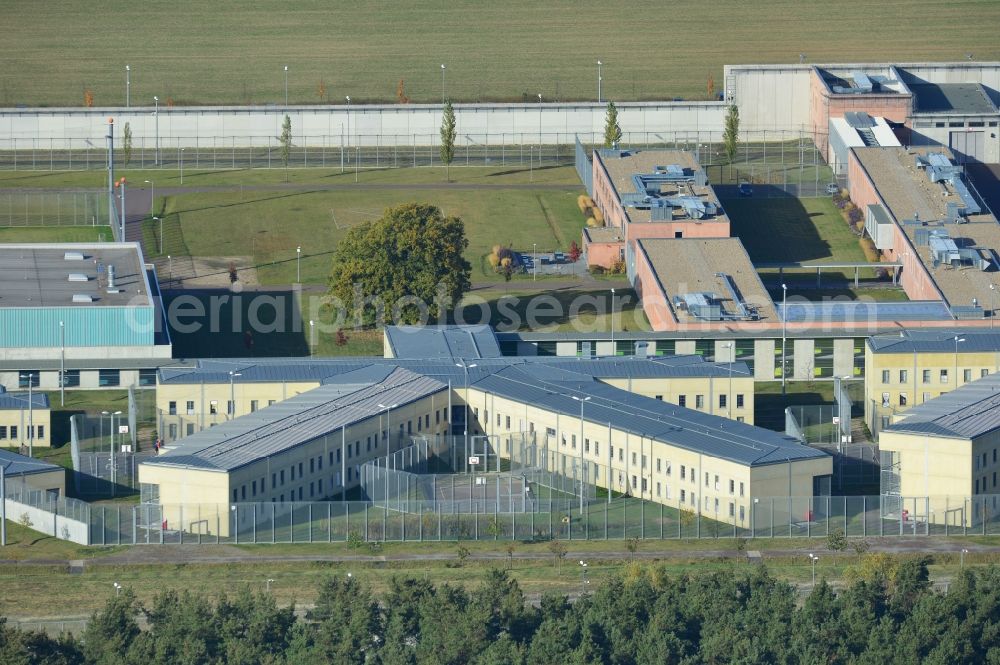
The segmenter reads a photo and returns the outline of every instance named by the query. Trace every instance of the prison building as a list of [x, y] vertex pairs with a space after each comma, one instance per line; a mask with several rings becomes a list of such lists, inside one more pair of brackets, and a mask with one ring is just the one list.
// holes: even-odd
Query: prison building
[[56, 499], [65, 495], [66, 469], [50, 462], [18, 454], [0, 447], [0, 465], [4, 470], [7, 502], [8, 519], [12, 519], [12, 511], [16, 510], [29, 512], [29, 517], [35, 516], [27, 504], [20, 501], [24, 493], [44, 493], [45, 499]]
[[0, 386], [0, 447], [51, 447], [51, 429], [50, 404], [47, 394], [40, 392], [7, 392]]
[[865, 421], [873, 435], [877, 435], [891, 423], [896, 415], [905, 413], [942, 395], [1000, 370], [1000, 331], [956, 328], [948, 331], [909, 330], [894, 334], [879, 335], [869, 338], [865, 346], [865, 364], [868, 370], [865, 377]]
[[967, 527], [995, 517], [1000, 512], [998, 474], [1000, 467], [1000, 374], [993, 373], [894, 416], [893, 423], [881, 432], [879, 442], [882, 467], [882, 493], [884, 501], [896, 499], [900, 511], [908, 510], [908, 517], [917, 521], [961, 527]]
[[69, 244], [0, 244], [0, 384], [11, 390], [33, 387], [51, 390], [63, 387], [86, 389], [155, 384], [155, 368], [172, 357], [172, 349], [166, 329], [154, 267], [145, 263], [138, 243], [77, 243]]
[[[160, 455], [143, 462], [139, 468], [141, 502], [163, 506], [163, 519], [190, 528], [198, 521], [194, 514], [181, 515], [180, 505], [225, 505], [243, 502], [308, 502], [341, 495], [358, 485], [360, 467], [366, 461], [394, 452], [416, 434], [437, 434], [445, 431], [451, 400], [446, 383], [389, 365], [367, 367], [341, 374], [336, 381], [168, 444]], [[195, 532], [226, 534], [226, 525], [195, 525]]]

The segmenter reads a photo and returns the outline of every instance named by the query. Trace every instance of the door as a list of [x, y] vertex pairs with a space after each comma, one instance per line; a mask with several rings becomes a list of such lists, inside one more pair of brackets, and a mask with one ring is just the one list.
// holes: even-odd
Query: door
[[958, 163], [979, 162], [983, 162], [985, 151], [985, 139], [984, 132], [950, 131], [950, 147]]

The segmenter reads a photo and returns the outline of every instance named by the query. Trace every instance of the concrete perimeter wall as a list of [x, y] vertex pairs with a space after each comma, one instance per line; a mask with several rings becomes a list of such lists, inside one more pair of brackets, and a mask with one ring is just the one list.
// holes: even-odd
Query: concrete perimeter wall
[[83, 545], [89, 545], [89, 525], [83, 522], [71, 519], [40, 508], [17, 502], [11, 499], [5, 499], [7, 520], [14, 522], [20, 522], [23, 515], [27, 515], [31, 523], [30, 528], [35, 531], [64, 540], [68, 540]]
[[[240, 147], [266, 145], [280, 135], [284, 115], [289, 115], [296, 144], [369, 146], [382, 145], [438, 145], [441, 120], [441, 105], [335, 105], [292, 107], [200, 107], [170, 108], [159, 105], [158, 120], [153, 107], [105, 108], [0, 109], [0, 149], [27, 148], [61, 149], [82, 147], [87, 140], [97, 148], [104, 148], [108, 117], [115, 118], [117, 144], [126, 121], [130, 126], [135, 146], [152, 146], [158, 131], [161, 147], [204, 147], [226, 139], [218, 145]], [[499, 144], [539, 144], [572, 143], [576, 133], [586, 142], [603, 139], [606, 105], [597, 103], [543, 104], [456, 104], [457, 145], [484, 143]], [[722, 102], [645, 102], [619, 104], [619, 123], [625, 133], [651, 133], [648, 140], [655, 141], [657, 132], [669, 133], [662, 140], [673, 141], [678, 132], [721, 132], [725, 106]]]

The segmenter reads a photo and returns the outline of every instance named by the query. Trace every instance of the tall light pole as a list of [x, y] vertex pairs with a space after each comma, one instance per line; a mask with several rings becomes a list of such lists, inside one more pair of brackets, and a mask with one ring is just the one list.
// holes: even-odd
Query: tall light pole
[[297, 246], [296, 251], [296, 256], [297, 278], [296, 283], [301, 283], [301, 273], [300, 269], [301, 253], [302, 249], [301, 246]]
[[442, 89], [442, 105], [444, 105], [446, 97], [445, 92], [445, 78], [446, 66], [442, 63], [440, 66], [441, 71]]
[[118, 227], [120, 232], [119, 241], [123, 243], [125, 242], [125, 221], [126, 187], [126, 180], [124, 176], [115, 184], [119, 189], [119, 196], [121, 204], [121, 209], [118, 222]]
[[809, 558], [811, 562], [812, 572], [812, 586], [815, 587], [816, 581], [816, 564], [820, 558], [812, 553], [809, 553]]
[[60, 389], [60, 398], [61, 406], [65, 406], [65, 328], [64, 321], [59, 321], [60, 337], [60, 373], [59, 377]]
[[[349, 147], [351, 140], [351, 97], [348, 95], [345, 97], [347, 105], [347, 141]], [[342, 161], [342, 167], [341, 172], [343, 172], [343, 158]], [[349, 149], [347, 152], [349, 159]]]
[[270, 585], [276, 580], [269, 578], [266, 581], [266, 593], [270, 593]]
[[787, 319], [787, 285], [782, 283], [781, 287], [783, 292], [782, 305], [782, 342], [781, 365], [782, 396], [786, 395], [786, 353], [787, 333], [786, 329]]
[[390, 419], [391, 409], [396, 408], [398, 404], [385, 405], [380, 403], [377, 406], [381, 409], [385, 409], [386, 413], [386, 456], [390, 455], [391, 428]]
[[33, 376], [30, 372], [26, 374], [19, 374], [19, 378], [27, 380], [29, 391], [29, 403], [28, 401], [29, 411], [28, 439], [29, 443], [29, 457], [33, 457], [33, 444], [34, 436], [33, 413]]
[[969, 553], [968, 552], [968, 549], [963, 548], [960, 552], [960, 569], [964, 570], [964, 562], [965, 554]]
[[990, 327], [992, 330], [994, 326], [995, 310], [995, 304], [994, 300], [996, 289], [996, 284], [992, 283], [990, 285], [990, 301], [991, 305], [990, 312]]
[[6, 530], [6, 490], [5, 486], [6, 466], [13, 462], [6, 464], [0, 463], [0, 546], [4, 547], [7, 545]]
[[541, 156], [542, 134], [542, 94], [538, 92], [537, 96], [539, 105], [539, 165], [541, 168]]
[[601, 69], [603, 64], [601, 60], [597, 60], [598, 75], [597, 76], [597, 100], [599, 104], [602, 102], [602, 71]]
[[570, 396], [580, 404], [580, 438], [578, 442], [579, 447], [580, 471], [579, 479], [580, 487], [579, 498], [580, 510], [582, 513], [584, 500], [584, 471], [583, 462], [584, 418], [584, 403], [591, 400], [591, 395], [583, 398], [573, 395]]
[[151, 186], [150, 214], [150, 217], [155, 219], [154, 215], [155, 213], [155, 182], [151, 180], [145, 180], [143, 184], [150, 184]]
[[230, 419], [234, 419], [236, 415], [235, 388], [235, 378], [243, 375], [242, 374], [231, 370], [229, 371], [230, 383], [230, 399], [231, 411], [229, 415]]
[[469, 451], [469, 369], [477, 367], [477, 364], [467, 364], [463, 362], [461, 363], [456, 363], [456, 366], [464, 369], [465, 383], [465, 397], [464, 402], [465, 406], [464, 411], [465, 415], [464, 422], [464, 430], [465, 448], [467, 455]]
[[130, 107], [130, 65], [126, 64], [125, 66], [126, 76], [126, 108]]
[[533, 281], [536, 281], [537, 277], [537, 265], [538, 261], [537, 252], [537, 243], [533, 243], [533, 252], [532, 271]]
[[615, 312], [616, 306], [615, 289], [611, 287], [611, 335], [612, 355], [617, 357], [617, 351], [615, 343]]
[[957, 335], [954, 338], [955, 347], [954, 348], [954, 362], [955, 382], [954, 384], [956, 389], [959, 387], [958, 382], [958, 347], [959, 343], [966, 342], [965, 338], [962, 338]]
[[315, 321], [311, 319], [309, 320], [310, 332], [310, 358], [315, 354], [315, 347], [316, 343], [315, 336]]
[[109, 469], [111, 476], [112, 491], [114, 494], [114, 487], [116, 480], [115, 442], [116, 429], [115, 428], [115, 417], [121, 415], [122, 411], [119, 410], [110, 414], [111, 426], [109, 436], [110, 441], [109, 452]]
[[184, 147], [179, 149], [180, 173], [180, 184], [183, 185], [184, 175]]
[[735, 352], [731, 350], [734, 349], [734, 343], [730, 342], [723, 345], [725, 348], [730, 349], [729, 355], [728, 380], [727, 412], [727, 417], [732, 420], [732, 403], [733, 397], [732, 374], [732, 369], [735, 358]]
[[152, 217], [153, 221], [158, 223], [159, 227], [158, 242], [158, 253], [162, 255], [163, 249], [163, 239], [162, 218], [158, 217]]
[[284, 76], [285, 98], [285, 106], [287, 109], [288, 103], [288, 66], [284, 64]]
[[115, 589], [116, 595], [116, 597], [120, 596], [121, 591], [123, 587], [118, 582], [114, 582], [113, 585]]
[[155, 128], [155, 141], [154, 164], [158, 166], [160, 165], [159, 137], [158, 108], [158, 96], [154, 96], [154, 102], [155, 106], [154, 110]]
[[581, 597], [585, 594], [586, 585], [590, 583], [587, 577], [587, 568], [588, 564], [584, 561], [582, 559], [579, 563], [581, 567]]

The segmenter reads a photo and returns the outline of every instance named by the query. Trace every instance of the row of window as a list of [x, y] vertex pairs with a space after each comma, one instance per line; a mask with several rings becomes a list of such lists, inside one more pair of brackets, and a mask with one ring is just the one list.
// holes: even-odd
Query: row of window
[[[121, 370], [113, 369], [100, 369], [98, 373], [98, 387], [115, 387], [121, 385]], [[39, 387], [41, 371], [37, 370], [23, 370], [18, 372], [18, 386], [23, 389]], [[62, 386], [67, 388], [80, 387], [80, 369], [70, 369], [62, 371]], [[148, 387], [156, 385], [156, 369], [151, 369], [139, 369], [138, 385]]]
[[[909, 370], [902, 369], [898, 371], [898, 384], [909, 384]], [[923, 369], [921, 373], [922, 384], [928, 384], [932, 383], [933, 371], [929, 369]], [[949, 383], [949, 369], [940, 369], [938, 375], [940, 384], [945, 384]], [[881, 379], [883, 384], [891, 384], [892, 371], [887, 369], [881, 371]], [[974, 370], [970, 369], [963, 369], [963, 381], [966, 383], [973, 382]], [[991, 371], [984, 368], [979, 370], [979, 378], [985, 378]]]
[[[45, 425], [38, 425], [34, 426], [34, 430], [35, 436], [32, 436], [33, 431], [31, 426], [29, 425], [24, 427], [24, 439], [37, 440], [45, 440]], [[9, 426], [0, 426], [0, 440], [5, 440], [9, 439], [14, 440], [18, 439], [19, 430], [19, 426], [15, 425]]]

